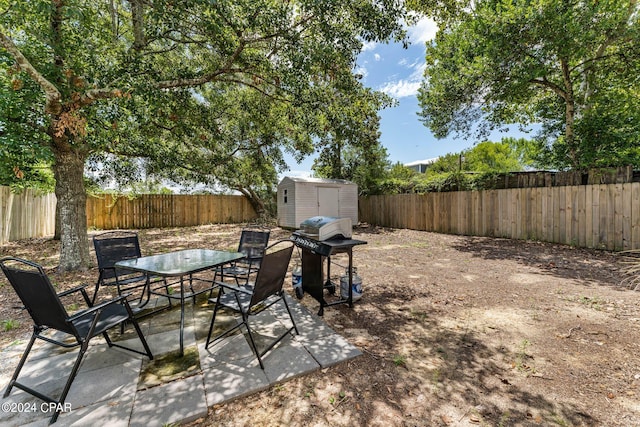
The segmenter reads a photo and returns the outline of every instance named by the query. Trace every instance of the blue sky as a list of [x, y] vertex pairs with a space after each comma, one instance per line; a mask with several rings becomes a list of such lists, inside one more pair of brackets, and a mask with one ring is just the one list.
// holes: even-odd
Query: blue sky
[[[416, 96], [423, 77], [425, 66], [425, 43], [435, 37], [437, 27], [434, 22], [428, 19], [423, 19], [408, 29], [411, 45], [405, 50], [400, 43], [370, 43], [365, 45], [359, 57], [355, 72], [363, 74], [363, 82], [366, 86], [386, 93], [398, 101], [398, 105], [380, 111], [381, 143], [387, 150], [390, 161], [405, 163], [437, 157], [448, 153], [459, 152], [472, 146], [475, 141], [449, 138], [438, 140], [431, 133], [419, 120], [417, 113], [419, 108]], [[293, 159], [288, 160], [290, 170], [284, 175], [291, 176], [310, 176], [314, 157], [310, 157], [298, 165]], [[508, 132], [509, 136], [524, 136], [517, 132]], [[497, 141], [507, 134], [496, 135], [493, 140]]]
[[[418, 119], [417, 113], [419, 109], [416, 95], [422, 79], [425, 66], [425, 42], [434, 38], [437, 28], [432, 20], [424, 19], [409, 29], [410, 46], [404, 50], [401, 43], [367, 43], [359, 57], [355, 72], [363, 75], [363, 83], [370, 88], [384, 92], [396, 99], [398, 105], [380, 111], [381, 141], [382, 145], [387, 148], [389, 159], [392, 163], [399, 162], [404, 163], [436, 157], [451, 152], [458, 152], [472, 145], [471, 141], [437, 140]], [[296, 164], [294, 160], [288, 160], [290, 169], [285, 175], [309, 176], [314, 157], [306, 158], [301, 164]]]

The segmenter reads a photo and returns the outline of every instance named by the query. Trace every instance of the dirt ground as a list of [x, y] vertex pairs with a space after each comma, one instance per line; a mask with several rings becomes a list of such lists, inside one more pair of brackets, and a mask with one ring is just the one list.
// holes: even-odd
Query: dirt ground
[[[543, 243], [448, 235], [364, 226], [357, 229], [354, 237], [369, 242], [354, 249], [354, 264], [363, 280], [363, 298], [351, 309], [345, 305], [325, 308], [324, 319], [331, 327], [361, 349], [362, 355], [345, 363], [285, 382], [265, 391], [210, 408], [208, 417], [188, 425], [266, 426], [640, 426], [640, 292], [629, 289], [623, 282], [621, 255]], [[140, 230], [140, 238], [144, 256], [174, 249], [202, 247], [234, 249], [242, 227], [214, 225], [183, 229]], [[9, 243], [0, 247], [0, 254], [24, 257], [42, 263], [62, 290], [83, 282], [94, 284], [98, 276], [96, 267], [85, 273], [57, 274], [58, 244], [44, 238]], [[0, 283], [0, 349], [30, 334], [30, 324], [25, 314], [13, 308], [19, 303], [3, 277]], [[335, 256], [331, 273], [342, 274], [345, 256]], [[318, 303], [307, 294], [301, 302], [317, 313]], [[289, 236], [291, 232], [274, 228], [271, 240]], [[286, 289], [293, 293], [288, 279]]]

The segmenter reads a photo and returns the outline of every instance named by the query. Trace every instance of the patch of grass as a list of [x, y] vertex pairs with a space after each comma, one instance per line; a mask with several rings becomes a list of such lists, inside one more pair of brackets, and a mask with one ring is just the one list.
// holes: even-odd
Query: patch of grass
[[402, 355], [395, 355], [393, 358], [393, 363], [397, 366], [406, 367], [406, 357]]
[[439, 347], [435, 350], [439, 357], [440, 357], [444, 360], [446, 360], [448, 359], [448, 355], [446, 351], [443, 347]]
[[306, 388], [306, 392], [304, 393], [304, 397], [307, 398], [309, 398], [314, 395], [314, 385], [312, 384], [307, 384]]
[[535, 368], [527, 364], [528, 359], [533, 359], [529, 354], [528, 356], [527, 350], [531, 343], [527, 339], [523, 339], [520, 344], [519, 349], [516, 355], [514, 365], [517, 370], [521, 372], [525, 372], [527, 375], [535, 373]]
[[144, 360], [138, 385], [139, 390], [147, 388], [172, 381], [176, 379], [188, 377], [200, 371], [199, 353], [196, 346], [192, 346], [184, 349], [184, 355], [180, 357], [179, 350], [174, 351], [155, 357], [154, 360]]
[[438, 384], [441, 380], [442, 375], [440, 369], [435, 368], [431, 373], [431, 380], [434, 386], [436, 387], [439, 385]]
[[338, 399], [337, 400], [335, 396], [330, 396], [329, 399], [329, 403], [332, 405], [340, 404], [342, 402], [346, 399], [346, 394], [344, 391], [340, 391], [338, 395]]
[[601, 311], [603, 302], [598, 297], [594, 297], [592, 298], [585, 296], [581, 296], [578, 301], [582, 304], [586, 306], [594, 309], [598, 311]]
[[407, 245], [408, 247], [421, 248], [429, 248], [431, 247], [430, 243], [426, 242], [422, 242], [416, 241], [418, 242], [412, 242], [408, 245]]
[[422, 322], [426, 321], [428, 317], [427, 313], [422, 311], [415, 311], [411, 308], [410, 314], [412, 319], [417, 321]]
[[507, 411], [502, 414], [498, 423], [498, 427], [501, 427], [509, 425], [509, 419], [511, 418], [511, 414]]
[[571, 424], [560, 415], [556, 414], [552, 414], [552, 418], [551, 416], [552, 422], [553, 422], [559, 426], [564, 427], [569, 427]]
[[7, 320], [3, 320], [2, 323], [2, 329], [6, 332], [15, 329], [19, 326], [19, 322], [17, 320], [9, 319]]

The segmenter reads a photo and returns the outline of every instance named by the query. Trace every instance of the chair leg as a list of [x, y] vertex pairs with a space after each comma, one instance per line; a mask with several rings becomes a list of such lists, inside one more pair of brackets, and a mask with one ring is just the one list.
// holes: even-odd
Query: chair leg
[[94, 305], [96, 300], [99, 288], [103, 278], [103, 271], [100, 271], [98, 280], [97, 281], [95, 287], [94, 293], [91, 301], [91, 305]]
[[[246, 322], [239, 323], [216, 336], [215, 338], [211, 339], [211, 335], [214, 327], [215, 320], [219, 306], [220, 306], [219, 301], [222, 294], [223, 293], [219, 293], [216, 302], [216, 306], [214, 309], [214, 311], [205, 346], [205, 349], [208, 349], [209, 345], [214, 342], [230, 334], [234, 331], [238, 329], [244, 324], [246, 325]], [[237, 293], [236, 296], [237, 299]]]
[[35, 341], [37, 332], [34, 328], [31, 338], [29, 342], [11, 379], [4, 393], [3, 398], [8, 397], [13, 387], [16, 382], [17, 378], [23, 367]]
[[220, 288], [219, 291], [216, 301], [210, 326], [207, 337], [207, 340], [205, 345], [205, 349], [207, 349], [209, 345], [211, 340], [211, 336], [213, 329], [217, 313], [219, 306], [220, 299], [222, 295], [222, 288]]
[[141, 330], [137, 321], [132, 316], [132, 322], [138, 336], [150, 360], [153, 360], [153, 356], [146, 340]]
[[[137, 321], [134, 316], [128, 301], [124, 300], [125, 307], [129, 315], [129, 321], [133, 325], [140, 340], [144, 348], [145, 352], [143, 352], [127, 347], [113, 343], [108, 336], [106, 331], [102, 334], [110, 347], [112, 346], [120, 348], [149, 357], [150, 360], [153, 360], [153, 356], [151, 351], [145, 338], [141, 330]], [[126, 321], [121, 323], [122, 327]]]
[[257, 348], [257, 346], [253, 338], [253, 336], [249, 327], [248, 323], [244, 319], [244, 324], [248, 332], [248, 333], [250, 344], [258, 360], [261, 369], [264, 370], [264, 364], [263, 364], [261, 355]]
[[[120, 325], [120, 335], [123, 335], [124, 333], [124, 327], [125, 325], [123, 321]], [[118, 296], [122, 296], [121, 290], [119, 284], [116, 284], [117, 292], [118, 292]], [[104, 334], [106, 339], [107, 339], [108, 344], [110, 342], [108, 336], [105, 335], [107, 334]], [[110, 346], [112, 345], [110, 344], [109, 344]]]
[[282, 292], [281, 297], [283, 301], [292, 323], [296, 333], [296, 335], [299, 335], [299, 332], [296, 324], [292, 314], [290, 310], [289, 306], [286, 300], [286, 296], [283, 291], [283, 294]]
[[81, 362], [87, 350], [88, 346], [88, 340], [85, 340], [81, 345], [80, 350], [73, 367], [62, 392], [57, 402], [57, 408], [50, 420], [50, 424], [55, 423], [57, 419], [60, 414], [60, 411], [63, 406], [73, 381], [77, 375]]

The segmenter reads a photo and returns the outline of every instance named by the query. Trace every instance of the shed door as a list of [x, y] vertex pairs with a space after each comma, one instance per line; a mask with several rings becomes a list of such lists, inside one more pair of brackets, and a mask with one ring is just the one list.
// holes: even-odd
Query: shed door
[[339, 188], [325, 187], [318, 187], [318, 215], [323, 216], [339, 217]]

